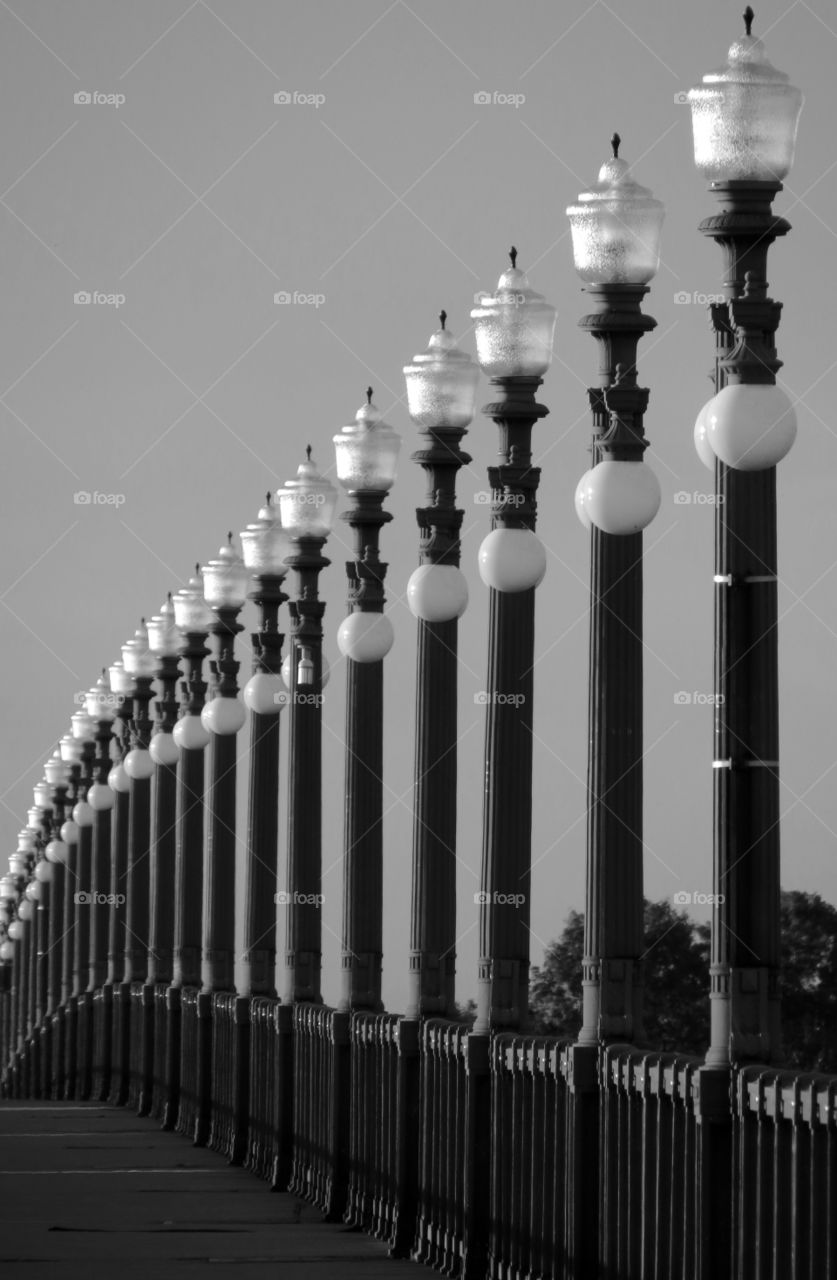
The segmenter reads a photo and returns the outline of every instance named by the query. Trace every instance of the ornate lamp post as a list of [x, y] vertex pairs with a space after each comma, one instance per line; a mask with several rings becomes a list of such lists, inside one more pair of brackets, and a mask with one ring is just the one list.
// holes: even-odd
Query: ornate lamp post
[[286, 563], [296, 571], [298, 596], [289, 605], [292, 627], [290, 662], [289, 785], [286, 952], [282, 993], [282, 1004], [292, 1005], [297, 1001], [321, 1002], [321, 745], [322, 619], [326, 605], [318, 599], [317, 587], [319, 572], [330, 563], [321, 553], [331, 529], [337, 490], [318, 470], [307, 447], [307, 460], [299, 466], [297, 476], [276, 494], [282, 524], [293, 546]]
[[72, 810], [72, 819], [78, 832], [74, 887], [73, 891], [74, 923], [72, 934], [72, 984], [66, 1008], [66, 1047], [65, 1098], [78, 1098], [85, 1083], [80, 1052], [79, 1029], [80, 1006], [84, 1004], [89, 974], [90, 916], [94, 907], [91, 896], [92, 850], [94, 811], [87, 798], [94, 780], [95, 742], [95, 724], [84, 709], [71, 716], [71, 734], [80, 745], [81, 768], [78, 783], [78, 798]]
[[211, 773], [208, 793], [209, 819], [204, 881], [202, 983], [198, 1006], [198, 1114], [195, 1143], [201, 1145], [209, 1140], [211, 1115], [212, 1000], [216, 993], [234, 991], [236, 807], [237, 734], [246, 720], [245, 708], [238, 696], [237, 675], [239, 664], [234, 655], [235, 635], [243, 629], [237, 618], [246, 600], [249, 576], [242, 559], [233, 546], [231, 532], [228, 542], [202, 570], [205, 600], [215, 616], [211, 628], [218, 641], [218, 658], [210, 665], [215, 679], [211, 699], [203, 708], [200, 720], [211, 736]]
[[660, 508], [660, 486], [652, 470], [642, 460], [647, 443], [642, 426], [649, 392], [637, 386], [636, 355], [639, 338], [657, 322], [641, 313], [640, 304], [658, 267], [663, 205], [633, 178], [628, 162], [618, 157], [619, 135], [613, 134], [613, 156], [601, 168], [597, 183], [567, 211], [571, 224], [575, 265], [595, 309], [578, 323], [598, 340], [599, 354], [598, 384], [588, 391], [593, 416], [592, 465], [579, 484], [576, 500], [580, 518], [591, 531], [587, 888], [581, 1044], [640, 1039], [642, 1002], [639, 958], [643, 952], [643, 725], [642, 532]]
[[710, 308], [716, 339], [716, 395], [699, 414], [695, 434], [698, 453], [715, 471], [715, 579], [714, 892], [711, 950], [711, 1033], [705, 1068], [698, 1075], [697, 1103], [700, 1194], [698, 1232], [699, 1273], [702, 1280], [732, 1267], [728, 1206], [733, 1192], [731, 1170], [730, 1068], [744, 1063], [777, 1061], [781, 1055], [778, 980], [780, 949], [780, 891], [776, 500], [776, 465], [791, 447], [796, 431], [795, 411], [774, 380], [780, 364], [774, 343], [782, 306], [768, 297], [767, 254], [772, 241], [790, 230], [787, 220], [773, 214], [771, 205], [791, 167], [802, 95], [768, 60], [762, 42], [751, 34], [753, 10], [745, 11], [745, 35], [731, 44], [727, 65], [690, 92], [696, 164], [718, 198], [721, 211], [700, 223], [701, 232], [717, 241], [724, 253], [724, 302]]
[[69, 767], [62, 742], [58, 748], [62, 766], [62, 772], [53, 771], [54, 783], [52, 789], [52, 819], [49, 839], [44, 853], [54, 869], [51, 884], [47, 971], [47, 1003], [43, 1039], [43, 1058], [50, 1085], [44, 1091], [46, 1096], [59, 1097], [55, 1089], [57, 1048], [56, 1019], [61, 997], [61, 976], [62, 942], [65, 931], [66, 862], [69, 855], [69, 846], [62, 838], [68, 789]]
[[[150, 903], [151, 907], [148, 968], [143, 990], [144, 1023], [142, 1077], [138, 1110], [140, 1114], [157, 1113], [153, 1096], [154, 1060], [163, 1061], [167, 1052], [165, 1041], [167, 1026], [166, 994], [172, 978], [174, 921], [177, 765], [179, 750], [173, 736], [178, 707], [175, 691], [179, 672], [180, 635], [176, 627], [171, 592], [158, 613], [147, 624], [149, 647], [156, 660], [156, 673], [162, 698], [155, 703], [155, 723], [148, 753], [156, 766], [150, 849]], [[163, 1100], [158, 1100], [161, 1115]]]
[[410, 964], [406, 1017], [411, 1020], [424, 1016], [450, 1016], [455, 1008], [457, 753], [458, 621], [468, 604], [467, 582], [459, 567], [462, 511], [456, 507], [455, 485], [458, 469], [472, 460], [461, 448], [461, 440], [473, 417], [478, 367], [458, 346], [446, 326], [447, 314], [440, 312], [440, 328], [430, 338], [427, 349], [404, 368], [410, 416], [423, 436], [422, 446], [411, 458], [423, 467], [427, 480], [427, 504], [416, 512], [420, 532], [419, 565], [408, 582], [407, 602], [418, 623], [416, 690], [416, 728]]
[[129, 860], [130, 801], [131, 781], [124, 764], [130, 749], [130, 730], [133, 708], [133, 679], [126, 672], [121, 658], [108, 668], [108, 679], [114, 700], [116, 752], [117, 757], [108, 775], [108, 784], [115, 796], [112, 816], [110, 876], [111, 900], [108, 910], [108, 960], [106, 977], [102, 992], [100, 1024], [96, 1031], [102, 1071], [96, 1085], [100, 1099], [124, 1104], [122, 1064], [127, 1061], [129, 1049], [129, 1022], [127, 1008], [122, 1002], [125, 966], [126, 922], [125, 902]]
[[482, 409], [500, 427], [500, 465], [488, 469], [492, 495], [492, 529], [480, 548], [480, 573], [490, 592], [485, 791], [480, 907], [480, 953], [475, 1034], [524, 1025], [528, 1003], [531, 850], [532, 704], [534, 645], [534, 589], [545, 574], [546, 552], [534, 533], [539, 469], [531, 465], [531, 430], [549, 411], [534, 398], [551, 361], [555, 311], [530, 285], [526, 274], [516, 266], [516, 249], [510, 250], [511, 268], [500, 277], [496, 294], [483, 296], [481, 305], [473, 310], [479, 364], [497, 390], [498, 399]]
[[379, 559], [380, 527], [393, 517], [383, 510], [383, 502], [394, 481], [401, 440], [372, 404], [372, 388], [367, 389], [367, 403], [334, 438], [338, 480], [352, 500], [352, 507], [342, 514], [354, 533], [355, 560], [347, 562], [349, 614], [338, 630], [338, 647], [348, 662], [347, 673], [344, 876], [340, 1011], [381, 1010], [383, 886], [382, 808], [383, 736], [383, 660], [394, 640], [391, 621], [383, 614], [385, 565]]
[[138, 1107], [140, 1099], [145, 1021], [143, 993], [147, 976], [150, 932], [150, 865], [151, 780], [155, 766], [149, 751], [151, 732], [150, 706], [157, 661], [150, 648], [146, 620], [142, 619], [134, 637], [122, 647], [122, 659], [125, 673], [132, 683], [133, 715], [131, 723], [130, 749], [125, 757], [124, 768], [130, 780], [128, 862], [125, 884], [125, 962], [120, 989], [121, 1016], [128, 1019], [127, 1051], [121, 1063], [120, 1102]]
[[[189, 1057], [188, 1046], [182, 1046], [182, 991], [196, 992], [201, 982], [201, 958], [204, 824], [204, 750], [211, 737], [200, 720], [207, 686], [203, 679], [203, 662], [209, 651], [205, 642], [214, 617], [205, 601], [200, 567], [196, 564], [194, 576], [173, 597], [174, 618], [181, 640], [181, 653], [185, 666], [185, 677], [181, 684], [180, 717], [174, 727], [173, 738], [180, 750], [176, 822], [173, 956], [172, 981], [167, 994], [167, 1048], [166, 1071], [168, 1097], [163, 1119], [164, 1128], [172, 1129], [181, 1117], [184, 1131], [192, 1125], [193, 1113], [181, 1109], [181, 1084], [185, 1084], [194, 1097], [196, 1063]], [[187, 1056], [184, 1062], [181, 1057], [182, 1047]]]

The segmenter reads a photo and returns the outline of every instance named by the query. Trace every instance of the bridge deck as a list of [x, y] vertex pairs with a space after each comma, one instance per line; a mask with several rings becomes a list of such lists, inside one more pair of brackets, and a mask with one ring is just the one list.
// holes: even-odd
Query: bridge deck
[[415, 1280], [420, 1271], [413, 1263], [389, 1260], [385, 1246], [362, 1233], [323, 1223], [319, 1212], [290, 1195], [273, 1193], [247, 1170], [229, 1167], [223, 1158], [124, 1110], [95, 1104], [10, 1102], [0, 1104], [0, 1274], [15, 1280], [104, 1280], [159, 1280], [233, 1276], [243, 1266], [246, 1280], [281, 1277], [286, 1280]]

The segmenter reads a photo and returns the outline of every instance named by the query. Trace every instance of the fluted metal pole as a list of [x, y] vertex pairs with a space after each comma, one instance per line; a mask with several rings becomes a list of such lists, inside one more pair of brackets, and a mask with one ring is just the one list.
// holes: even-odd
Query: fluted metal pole
[[117, 760], [120, 777], [124, 778], [114, 795], [111, 829], [110, 890], [112, 897], [108, 912], [108, 952], [107, 971], [103, 989], [100, 1040], [102, 1051], [101, 1099], [124, 1105], [125, 1099], [122, 1095], [122, 1064], [128, 1053], [128, 1011], [122, 1000], [124, 990], [126, 919], [125, 903], [128, 869], [130, 813], [130, 782], [124, 774], [124, 762], [129, 746], [132, 700], [122, 695], [116, 695], [115, 735], [118, 745]]
[[[87, 988], [89, 970], [90, 918], [94, 908], [91, 892], [93, 825], [88, 816], [79, 826], [73, 897], [74, 923], [72, 945], [72, 979], [66, 1014], [66, 1062], [65, 1099], [81, 1098], [81, 1090], [84, 1084], [79, 1039], [79, 1005]], [[78, 796], [79, 801], [86, 802], [87, 793], [93, 781], [96, 748], [92, 738], [82, 743], [81, 774]]]
[[[110, 808], [96, 807], [93, 819], [89, 921], [89, 950], [86, 988], [79, 997], [80, 1019], [80, 1058], [82, 1070], [79, 1082], [79, 1097], [88, 1099], [94, 1090], [94, 1056], [96, 1052], [96, 1036], [94, 994], [103, 986], [107, 971], [107, 954], [110, 908], [110, 893], [112, 814]], [[111, 765], [110, 746], [112, 735], [110, 719], [98, 719], [96, 723], [97, 753], [94, 766], [94, 784], [106, 789]], [[105, 796], [112, 795], [105, 789]]]
[[[642, 533], [619, 535], [605, 533], [593, 524], [591, 536], [588, 731], [588, 797], [587, 876], [583, 973], [583, 1022], [578, 1043], [594, 1045], [611, 1041], [629, 1042], [641, 1038], [642, 1014], [641, 956], [644, 949], [643, 844], [643, 623]], [[598, 284], [585, 286], [595, 309], [578, 322], [599, 344], [598, 385], [589, 390], [593, 427], [591, 467], [603, 460], [640, 461], [646, 446], [642, 424], [650, 392], [637, 386], [636, 356], [639, 339], [657, 323], [639, 309], [648, 287], [629, 284]]]
[[[347, 675], [343, 910], [340, 1011], [381, 1010], [383, 907], [382, 777], [383, 761], [383, 660], [360, 663], [347, 658]], [[353, 529], [355, 560], [346, 562], [349, 610], [382, 614], [385, 600], [383, 583], [387, 566], [379, 558], [380, 528], [393, 517], [381, 507], [387, 492], [370, 490], [351, 492], [352, 506], [341, 516]]]
[[[535, 588], [512, 593], [489, 590], [489, 659], [485, 693], [487, 710], [483, 842], [479, 914], [480, 926], [476, 1035], [525, 1026], [528, 1008], [532, 793], [532, 742]], [[500, 465], [488, 469], [493, 496], [492, 527], [535, 529], [539, 468], [531, 466], [531, 434], [533, 425], [549, 411], [534, 398], [543, 379], [532, 375], [491, 379], [500, 397], [482, 410], [500, 427]]]
[[[129, 805], [128, 860], [125, 884], [125, 962], [119, 994], [122, 1016], [128, 1019], [127, 1053], [123, 1053], [121, 1068], [120, 1102], [136, 1105], [139, 1100], [142, 1046], [141, 1033], [142, 1013], [134, 1014], [135, 1006], [141, 1006], [143, 986], [147, 977], [150, 924], [150, 862], [151, 776], [130, 778]], [[153, 676], [134, 676], [131, 751], [144, 752], [149, 747], [151, 728], [149, 705], [153, 697]]]

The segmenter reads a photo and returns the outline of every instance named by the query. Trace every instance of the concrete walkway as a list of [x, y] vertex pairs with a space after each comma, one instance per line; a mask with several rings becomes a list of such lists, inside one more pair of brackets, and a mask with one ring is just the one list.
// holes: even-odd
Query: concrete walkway
[[429, 1273], [415, 1264], [387, 1259], [386, 1246], [362, 1233], [323, 1223], [319, 1212], [288, 1194], [276, 1194], [246, 1170], [229, 1167], [220, 1155], [194, 1147], [182, 1136], [161, 1132], [155, 1123], [120, 1109], [91, 1104], [0, 1102], [0, 1274], [4, 1280], [161, 1280], [207, 1277], [217, 1280], [394, 1280], [417, 1280]]

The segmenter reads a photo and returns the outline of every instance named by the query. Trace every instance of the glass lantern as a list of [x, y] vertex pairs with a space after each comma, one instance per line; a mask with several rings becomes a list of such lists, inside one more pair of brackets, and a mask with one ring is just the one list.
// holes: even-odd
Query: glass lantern
[[71, 715], [71, 736], [81, 743], [94, 741], [95, 732], [95, 723], [85, 710], [81, 710]]
[[67, 766], [63, 759], [58, 749], [49, 760], [45, 763], [44, 770], [45, 778], [51, 789], [61, 785], [66, 781], [67, 775]]
[[289, 538], [295, 540], [307, 538], [325, 539], [331, 531], [337, 494], [335, 486], [318, 471], [308, 446], [306, 452], [306, 461], [300, 464], [296, 477], [288, 481], [285, 487], [277, 492], [276, 497], [279, 507], [282, 524]]
[[106, 669], [103, 669], [97, 683], [88, 692], [85, 699], [85, 709], [88, 715], [95, 721], [113, 721], [115, 717], [115, 696], [111, 689]]
[[285, 561], [291, 550], [287, 535], [282, 525], [278, 508], [274, 504], [268, 492], [265, 504], [259, 511], [256, 521], [250, 524], [240, 533], [244, 564], [251, 574], [283, 578], [287, 572]]
[[716, 182], [737, 181], [758, 181], [781, 182], [792, 166], [798, 122], [803, 102], [801, 91], [791, 84], [787, 75], [774, 67], [767, 58], [763, 42], [751, 34], [752, 10], [748, 7], [745, 13], [746, 34], [733, 42], [729, 49], [727, 66], [702, 77], [702, 85], [689, 90], [688, 98], [692, 113], [695, 165], [708, 180]]
[[228, 535], [228, 543], [220, 548], [217, 558], [209, 561], [202, 569], [205, 602], [213, 609], [240, 609], [246, 601], [249, 579], [249, 575], [242, 558], [233, 546], [233, 535], [231, 531]]
[[431, 335], [426, 352], [416, 354], [411, 364], [404, 367], [409, 412], [412, 419], [419, 427], [438, 429], [465, 429], [473, 418], [476, 388], [479, 376], [479, 368], [466, 352], [457, 347], [454, 337], [445, 327], [447, 316], [443, 310], [440, 314], [440, 329]]
[[591, 284], [647, 284], [659, 268], [661, 230], [664, 217], [664, 205], [633, 178], [628, 163], [618, 157], [620, 135], [614, 134], [612, 139], [613, 157], [603, 164], [590, 191], [580, 193], [577, 204], [566, 209], [571, 228], [575, 268], [582, 280]]
[[204, 586], [200, 566], [196, 564], [194, 576], [190, 578], [186, 586], [180, 589], [173, 597], [173, 603], [175, 622], [181, 634], [206, 634], [214, 620], [204, 596]]
[[123, 663], [126, 674], [133, 678], [153, 678], [156, 673], [157, 664], [156, 659], [149, 646], [149, 636], [145, 620], [143, 617], [132, 640], [122, 646]]
[[175, 622], [175, 613], [171, 593], [169, 593], [158, 615], [153, 616], [148, 622], [147, 627], [149, 647], [157, 659], [175, 657], [179, 655], [181, 642], [180, 635]]
[[524, 271], [516, 267], [517, 250], [513, 247], [510, 252], [511, 267], [500, 276], [496, 294], [481, 294], [480, 305], [470, 312], [475, 324], [478, 361], [484, 373], [491, 378], [518, 376], [540, 377], [551, 364], [556, 313], [554, 308], [545, 301], [542, 295], [533, 290]]
[[121, 697], [131, 696], [133, 692], [133, 680], [125, 670], [123, 661], [119, 659], [108, 668], [108, 676], [110, 687], [114, 695]]
[[394, 483], [401, 442], [400, 436], [384, 421], [379, 410], [372, 402], [372, 387], [367, 389], [367, 403], [357, 411], [354, 423], [343, 427], [334, 437], [337, 475], [340, 483], [347, 492], [387, 492]]

